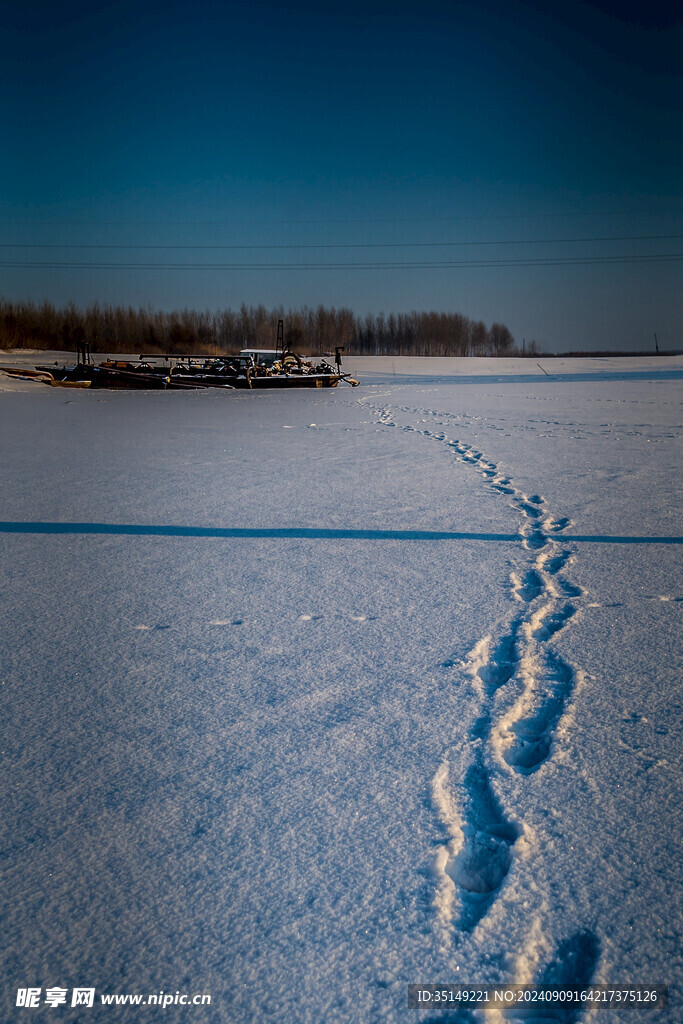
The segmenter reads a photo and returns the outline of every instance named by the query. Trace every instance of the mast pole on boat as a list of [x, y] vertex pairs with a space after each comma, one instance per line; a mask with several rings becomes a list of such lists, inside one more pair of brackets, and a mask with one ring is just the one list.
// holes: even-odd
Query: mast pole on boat
[[276, 352], [280, 350], [281, 357], [283, 360], [284, 356], [284, 321], [279, 318], [277, 327]]

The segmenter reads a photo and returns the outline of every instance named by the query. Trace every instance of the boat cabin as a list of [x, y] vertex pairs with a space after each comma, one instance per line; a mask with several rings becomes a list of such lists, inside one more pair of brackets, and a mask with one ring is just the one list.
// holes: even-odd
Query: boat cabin
[[253, 358], [255, 364], [269, 367], [282, 356], [282, 352], [279, 350], [265, 349], [248, 348], [240, 350], [240, 357]]

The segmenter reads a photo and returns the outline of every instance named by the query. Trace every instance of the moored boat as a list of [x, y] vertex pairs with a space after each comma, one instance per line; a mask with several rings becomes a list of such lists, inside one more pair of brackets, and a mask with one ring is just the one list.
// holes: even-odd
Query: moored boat
[[342, 382], [357, 387], [359, 382], [341, 370], [341, 348], [335, 349], [335, 367], [321, 359], [318, 363], [302, 357], [284, 346], [282, 322], [278, 323], [278, 348], [274, 350], [245, 349], [239, 355], [206, 357], [165, 355], [159, 356], [140, 356], [137, 360], [107, 359], [97, 364], [92, 361], [88, 345], [79, 345], [76, 365], [37, 365], [34, 370], [23, 370], [17, 367], [0, 367], [11, 376], [23, 376], [52, 386], [147, 390], [215, 388], [249, 390], [288, 388], [335, 388]]

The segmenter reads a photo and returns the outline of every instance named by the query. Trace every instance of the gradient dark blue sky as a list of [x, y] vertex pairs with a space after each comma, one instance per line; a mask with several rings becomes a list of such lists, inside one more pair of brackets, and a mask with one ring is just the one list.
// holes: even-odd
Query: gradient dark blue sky
[[651, 347], [655, 330], [663, 347], [682, 347], [681, 260], [649, 259], [683, 253], [683, 241], [683, 237], [681, 76], [683, 25], [655, 4], [601, 3], [331, 3], [125, 3], [27, 4], [4, 10], [0, 59], [0, 213], [0, 295], [11, 298], [114, 302], [155, 307], [331, 304], [349, 306], [358, 312], [440, 308], [510, 325], [514, 335], [552, 348]]

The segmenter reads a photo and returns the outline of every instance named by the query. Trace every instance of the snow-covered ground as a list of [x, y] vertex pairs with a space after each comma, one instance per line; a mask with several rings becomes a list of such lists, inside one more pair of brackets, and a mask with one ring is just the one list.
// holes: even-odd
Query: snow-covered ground
[[[679, 1023], [681, 1019], [681, 678], [680, 359], [564, 360], [534, 360], [346, 360], [363, 385], [327, 392], [73, 392], [0, 378], [1, 592], [3, 1022], [39, 1019], [103, 1022], [152, 1020], [156, 1011], [98, 1006], [100, 993], [211, 993], [211, 1007], [168, 1007], [160, 1016], [187, 1022], [421, 1022], [451, 1018], [407, 1009], [408, 983], [669, 984], [670, 1006], [662, 1012], [612, 1010], [606, 1021]], [[16, 1008], [18, 987], [95, 987], [95, 1008]], [[558, 1010], [564, 1024], [588, 1017]], [[495, 1021], [492, 1012], [458, 1019]]]

